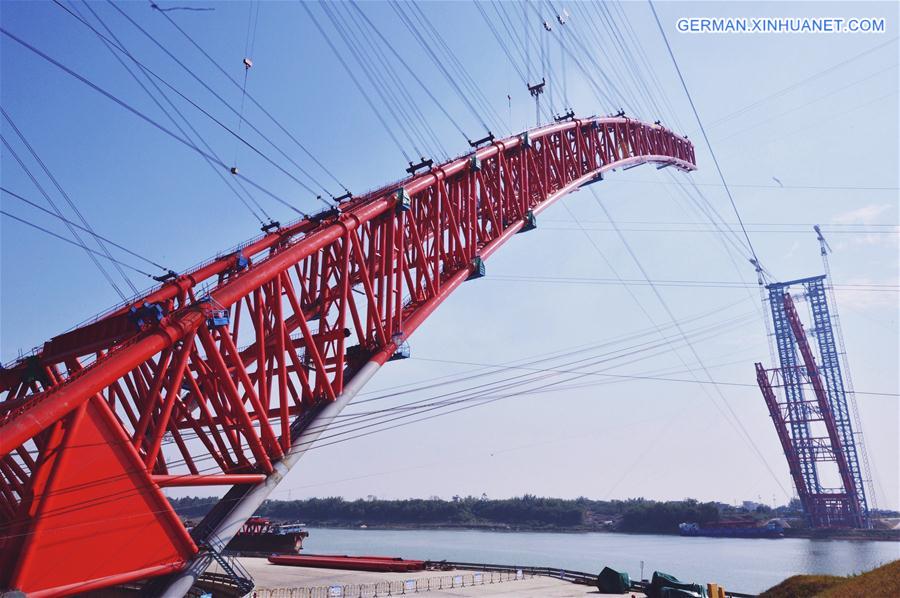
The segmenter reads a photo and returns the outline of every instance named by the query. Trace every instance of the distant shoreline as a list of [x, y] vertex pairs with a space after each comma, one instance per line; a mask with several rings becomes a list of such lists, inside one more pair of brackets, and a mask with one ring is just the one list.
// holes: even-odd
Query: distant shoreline
[[[642, 498], [610, 501], [598, 501], [585, 498], [571, 499], [540, 497], [526, 494], [521, 497], [498, 499], [469, 496], [445, 500], [435, 497], [424, 499], [357, 499], [348, 501], [340, 497], [313, 498], [293, 500], [271, 500], [264, 502], [256, 512], [257, 516], [280, 522], [299, 522], [333, 529], [358, 529], [364, 525], [368, 528], [390, 530], [470, 530], [531, 533], [609, 533], [678, 535], [681, 522], [692, 522], [713, 527], [719, 522], [739, 523], [743, 526], [762, 526], [775, 519], [783, 526], [785, 537], [819, 539], [838, 539], [868, 541], [900, 541], [900, 529], [892, 529], [900, 519], [899, 512], [887, 512], [875, 524], [880, 528], [871, 530], [805, 529], [802, 514], [795, 505], [772, 508], [754, 503], [744, 507], [688, 499], [662, 502]], [[180, 516], [186, 519], [202, 518], [212, 506], [208, 499], [199, 497], [170, 498], [171, 503]]]
[[[679, 532], [655, 531], [629, 531], [587, 526], [571, 527], [515, 526], [492, 525], [434, 524], [367, 524], [364, 528], [357, 524], [310, 522], [305, 527], [312, 528], [367, 531], [479, 531], [513, 533], [556, 533], [565, 534], [612, 533], [630, 535], [657, 535], [678, 536]], [[818, 530], [796, 529], [785, 529], [785, 538], [824, 540], [871, 541], [900, 541], [900, 529], [883, 530], [830, 529]]]

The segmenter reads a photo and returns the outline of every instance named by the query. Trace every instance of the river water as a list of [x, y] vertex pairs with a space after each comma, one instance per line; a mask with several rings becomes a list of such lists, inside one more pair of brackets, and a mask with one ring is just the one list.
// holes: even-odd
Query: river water
[[900, 558], [900, 543], [838, 540], [712, 538], [604, 533], [565, 534], [561, 533], [419, 530], [331, 529], [309, 528], [310, 536], [304, 543], [304, 551], [311, 553], [370, 554], [408, 558], [558, 567], [588, 572], [598, 572], [607, 565], [638, 578], [644, 561], [644, 576], [649, 577], [654, 569], [670, 573], [682, 580], [706, 583], [712, 581], [738, 592], [760, 592], [792, 575], [804, 573], [848, 574], [857, 573]]

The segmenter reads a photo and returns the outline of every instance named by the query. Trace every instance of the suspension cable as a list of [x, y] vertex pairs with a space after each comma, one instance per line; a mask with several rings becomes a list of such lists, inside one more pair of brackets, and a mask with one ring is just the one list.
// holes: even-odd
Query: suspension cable
[[[296, 177], [250, 142], [197, 103], [189, 98], [152, 70], [143, 65], [147, 72], [153, 76], [228, 133], [253, 151], [271, 165], [284, 174], [311, 194], [316, 195], [316, 191], [307, 184]], [[234, 107], [144, 28], [127, 14], [118, 4], [108, 0], [109, 4], [136, 28], [220, 102], [231, 112], [235, 115], [239, 115], [238, 110]], [[326, 194], [330, 194], [314, 177], [277, 144], [248, 120], [242, 120], [278, 153], [314, 184], [322, 188]], [[104, 38], [105, 36], [83, 20], [78, 19], [97, 35]], [[59, 0], [52, 0], [59, 6], [66, 9]], [[129, 54], [129, 58], [137, 63], [137, 59]], [[110, 40], [119, 51], [124, 51]], [[67, 10], [74, 17], [78, 17]]]
[[[15, 151], [4, 136], [0, 133], [0, 140], [32, 182], [51, 207], [61, 216], [61, 212], [56, 204], [28, 167]], [[84, 241], [72, 225], [68, 225], [69, 229], [72, 235], [78, 241], [75, 244], [79, 246], [87, 252], [88, 256], [94, 263], [104, 277], [123, 301], [125, 301], [126, 297], [102, 263], [97, 260], [93, 251], [89, 249]]]
[[[417, 155], [424, 156], [422, 138], [417, 133], [415, 126], [391, 87], [380, 84], [376, 67], [373, 60], [356, 45], [351, 34], [346, 31], [327, 3], [322, 3], [320, 7], [359, 66], [363, 74], [370, 83], [370, 88], [374, 90], [391, 116], [397, 123], [399, 128]], [[418, 137], [418, 141], [414, 138]]]
[[372, 22], [366, 14], [360, 8], [356, 0], [351, 0], [349, 3], [369, 26], [372, 31], [376, 34], [386, 47], [404, 67], [411, 76], [427, 94], [456, 129], [465, 139], [468, 139], [459, 123], [454, 119], [430, 89], [410, 66], [407, 62], [388, 41], [376, 26]]
[[[244, 118], [243, 119], [246, 96], [246, 91], [249, 73], [252, 66], [253, 49], [255, 45], [256, 33], [258, 23], [261, 0], [256, 0], [255, 9], [255, 20], [253, 11], [254, 5], [252, 2], [248, 3], [248, 17], [247, 30], [243, 63], [244, 67], [244, 73], [241, 88], [241, 98], [239, 110], [237, 131], [240, 133]], [[235, 150], [234, 166], [237, 167], [237, 155], [239, 147], [236, 143]], [[251, 22], [252, 24], [252, 43], [251, 40]]]
[[[596, 189], [592, 187], [591, 191], [595, 202], [600, 208], [611, 223], [623, 245], [663, 308], [671, 321], [676, 322], [675, 316], [667, 302], [651, 279], [649, 275], [626, 238], [618, 228], [610, 213], [597, 195]], [[713, 387], [720, 399], [731, 415], [740, 430], [766, 468], [785, 493], [788, 493], [773, 470], [739, 417], [725, 397], [719, 385], [713, 383]], [[713, 382], [713, 378], [704, 362], [694, 346], [686, 337], [680, 324], [675, 323], [676, 328], [706, 377], [707, 381]]]
[[[339, 186], [347, 193], [351, 193], [349, 188], [337, 178], [335, 174], [329, 169], [277, 119], [259, 102], [255, 98], [251, 93], [246, 92], [247, 99], [268, 118], [324, 172]], [[241, 88], [240, 82], [227, 72], [219, 63], [164, 11], [150, 1], [151, 7], [158, 12], [197, 50], [222, 74], [237, 87]]]
[[[230, 172], [231, 168], [216, 157], [202, 150], [124, 101], [58, 61], [4, 28], [0, 26], [0, 32], [41, 58], [88, 86], [167, 135], [203, 156], [205, 156]], [[239, 177], [250, 185], [306, 218], [306, 214], [284, 199], [280, 197], [241, 173], [236, 173], [235, 176]]]
[[[39, 210], [89, 234], [95, 238], [100, 240], [129, 254], [140, 259], [145, 262], [164, 271], [170, 271], [170, 269], [149, 258], [146, 257], [115, 242], [91, 229], [80, 225], [68, 219], [63, 216], [43, 207], [31, 200], [0, 185], [0, 191], [25, 203]], [[107, 257], [112, 258], [108, 254]]]
[[477, 110], [467, 94], [463, 91], [460, 85], [454, 77], [450, 74], [445, 65], [438, 57], [435, 52], [409, 18], [398, 5], [390, 0], [388, 0], [390, 5], [401, 21], [415, 38], [421, 47], [424, 49], [431, 60], [444, 76], [447, 81], [454, 90], [477, 121], [481, 124], [485, 131], [490, 131], [490, 128], [484, 119]]
[[299, 4], [304, 9], [316, 28], [325, 40], [338, 60], [341, 64], [362, 96], [386, 131], [391, 139], [408, 162], [412, 162], [410, 156], [372, 100], [366, 90], [342, 56], [308, 6], [307, 3], [300, 0]]
[[75, 241], [71, 240], [32, 222], [14, 215], [4, 210], [0, 209], [0, 213], [19, 222], [36, 229], [69, 244], [80, 247], [86, 251], [115, 263], [119, 265], [132, 270], [149, 278], [153, 278], [153, 275], [141, 269], [100, 252], [92, 249]]
[[[244, 186], [240, 179], [226, 177], [217, 166], [204, 155], [204, 160], [216, 175], [248, 210], [261, 225], [266, 224], [257, 211], [261, 212], [271, 223], [272, 219], [265, 209]], [[128, 65], [115, 49], [106, 40], [101, 40], [107, 48], [111, 54], [185, 138], [193, 143], [189, 135]], [[188, 128], [206, 149], [211, 154], [224, 163], [210, 145], [160, 87], [156, 81], [139, 66], [144, 77], [168, 105], [171, 110], [177, 114]], [[127, 49], [121, 41], [94, 10], [87, 0], [82, 0], [85, 7], [94, 17], [112, 38], [128, 53]], [[256, 209], [247, 202], [255, 204]], [[71, 7], [77, 12], [75, 6]], [[244, 196], [239, 192], [243, 190]]]
[[714, 151], [682, 73], [661, 23], [652, 0], [647, 0], [661, 35], [664, 41], [669, 55], [672, 61], [700, 129], [717, 171], [746, 240], [755, 264], [761, 264], [748, 233], [744, 225], [743, 220]]

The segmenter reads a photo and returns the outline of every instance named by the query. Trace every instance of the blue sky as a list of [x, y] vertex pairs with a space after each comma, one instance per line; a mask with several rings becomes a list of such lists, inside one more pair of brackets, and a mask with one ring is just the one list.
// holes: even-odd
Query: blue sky
[[[656, 8], [760, 258], [779, 280], [817, 274], [822, 268], [811, 224], [822, 224], [834, 250], [832, 268], [837, 285], [894, 285], [871, 290], [846, 286], [837, 295], [855, 386], [860, 391], [898, 393], [898, 60], [896, 3], [662, 3]], [[398, 497], [463, 494], [673, 498], [786, 500], [791, 484], [779, 445], [757, 388], [723, 385], [721, 393], [695, 384], [603, 379], [604, 384], [525, 394], [445, 417], [313, 451], [280, 487], [274, 498], [326, 495]], [[370, 392], [470, 371], [474, 364], [500, 364], [632, 336], [672, 322], [651, 288], [601, 283], [617, 277], [641, 280], [641, 272], [598, 204], [603, 203], [651, 280], [756, 281], [744, 255], [726, 252], [721, 235], [692, 207], [668, 173], [646, 167], [611, 174], [603, 183], [577, 193], [542, 215], [537, 232], [519, 236], [488, 262], [488, 277], [464, 286], [411, 338], [413, 358], [388, 365], [371, 384]], [[258, 233], [258, 224], [198, 155], [4, 37], [0, 41], [0, 102], [97, 232], [178, 271]], [[262, 2], [246, 88], [352, 190], [359, 192], [402, 177], [405, 160], [299, 3]], [[0, 221], [0, 357], [5, 362], [119, 300], [84, 252], [4, 217]], [[736, 220], [646, 2], [621, 6], [661, 84], [650, 91], [662, 114], [634, 87], [613, 46], [587, 47], [611, 82], [602, 101], [570, 58], [563, 73], [557, 41], [549, 44], [557, 99], [564, 87], [578, 115], [605, 114], [626, 106], [633, 115], [683, 130], [696, 143], [699, 169], [690, 176], [727, 222]], [[770, 362], [756, 288], [659, 286], [667, 306], [679, 321], [714, 313], [684, 328], [721, 324], [693, 344], [715, 380], [754, 384], [753, 361]], [[470, 2], [432, 2], [421, 5], [501, 120], [493, 132], [503, 135], [534, 125], [534, 104], [478, 10]], [[52, 2], [3, 2], [2, 26], [162, 123], [164, 116], [91, 32]], [[677, 18], [696, 16], [800, 16], [886, 17], [887, 31], [881, 34], [756, 35], [682, 34], [674, 30]], [[249, 16], [256, 14], [256, 3], [162, 3], [216, 9], [167, 13], [235, 77], [242, 78]], [[897, 396], [858, 396], [880, 506], [900, 507]], [[484, 132], [386, 3], [368, 2], [361, 7], [472, 139]], [[92, 7], [137, 58], [222, 121], [235, 128], [238, 119], [109, 5], [95, 2]], [[226, 162], [304, 210], [318, 209], [314, 196], [248, 150], [189, 105], [177, 104]], [[145, 2], [129, 2], [119, 7], [228, 101], [238, 105], [242, 95]], [[403, 72], [404, 81], [449, 156], [466, 151], [465, 139]], [[613, 375], [680, 372], [694, 355], [682, 347], [631, 363], [611, 362]], [[244, 115], [324, 182], [330, 181], [248, 101]], [[568, 27], [615, 36], [590, 5], [558, 4], [570, 13]], [[1, 184], [36, 201], [44, 200], [4, 148]], [[3, 209], [67, 236], [67, 231], [51, 218], [3, 195]], [[285, 206], [261, 196], [262, 207], [282, 222], [295, 216]], [[721, 415], [730, 408], [753, 439], [756, 450]], [[1, 130], [22, 156], [25, 151], [5, 121]], [[878, 45], [884, 46], [823, 74], [817, 74]], [[266, 144], [244, 125], [241, 132], [261, 148]], [[309, 9], [330, 28], [320, 5]], [[507, 5], [508, 14], [521, 16], [521, 5]], [[396, 399], [431, 397], [434, 390]], [[533, 10], [552, 18], [546, 3]], [[542, 31], [533, 13], [527, 26]], [[140, 289], [150, 281], [134, 276]]]

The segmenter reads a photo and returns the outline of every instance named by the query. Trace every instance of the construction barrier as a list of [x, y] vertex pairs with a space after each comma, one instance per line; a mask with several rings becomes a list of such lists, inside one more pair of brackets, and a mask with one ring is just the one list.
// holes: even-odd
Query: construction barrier
[[518, 568], [513, 570], [455, 573], [448, 575], [376, 582], [357, 584], [333, 585], [287, 588], [258, 588], [252, 592], [253, 598], [374, 598], [390, 596], [397, 596], [435, 590], [442, 590], [525, 580], [535, 576]]

